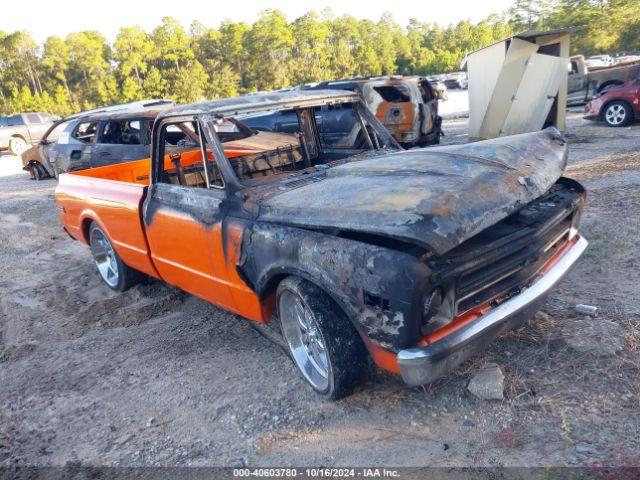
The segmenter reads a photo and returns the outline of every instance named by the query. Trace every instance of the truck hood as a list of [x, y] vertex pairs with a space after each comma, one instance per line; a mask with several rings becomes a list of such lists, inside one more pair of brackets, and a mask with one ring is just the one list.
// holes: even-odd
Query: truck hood
[[499, 138], [462, 145], [416, 149], [395, 152], [373, 158], [348, 162], [328, 169], [321, 176], [311, 175], [305, 180], [296, 180], [292, 188], [283, 187], [279, 193], [262, 199], [258, 219], [308, 228], [332, 228], [381, 236], [417, 244], [440, 256], [483, 230], [495, 224], [543, 194], [555, 183], [565, 169], [567, 158], [566, 142], [558, 131], [552, 128], [542, 131]]

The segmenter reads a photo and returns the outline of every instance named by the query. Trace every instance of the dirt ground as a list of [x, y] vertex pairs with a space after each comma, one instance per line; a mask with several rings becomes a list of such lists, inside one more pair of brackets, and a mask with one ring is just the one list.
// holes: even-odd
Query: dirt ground
[[[551, 297], [544, 312], [518, 331], [503, 336], [484, 353], [427, 388], [407, 388], [398, 378], [380, 373], [351, 397], [336, 403], [322, 401], [305, 384], [281, 349], [262, 336], [246, 321], [156, 281], [119, 295], [100, 282], [87, 248], [67, 237], [60, 227], [53, 199], [55, 181], [31, 182], [26, 174], [0, 178], [0, 465], [28, 465], [361, 466], [545, 466], [640, 463], [640, 268], [637, 249], [640, 230], [640, 125], [614, 129], [581, 120], [576, 111], [569, 120], [570, 164], [567, 174], [584, 183], [589, 193], [581, 230], [591, 243], [584, 257]], [[596, 305], [600, 310], [595, 321], [612, 321], [624, 331], [624, 350], [608, 358], [576, 351], [566, 342], [567, 332], [591, 320], [573, 311], [577, 303]], [[505, 401], [484, 401], [473, 397], [465, 386], [478, 367], [488, 361], [499, 363], [505, 375]], [[465, 119], [445, 122], [446, 143], [464, 143]]]

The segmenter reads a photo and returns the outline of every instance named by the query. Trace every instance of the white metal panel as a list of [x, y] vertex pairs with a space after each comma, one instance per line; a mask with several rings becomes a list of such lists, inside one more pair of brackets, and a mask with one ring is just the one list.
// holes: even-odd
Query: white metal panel
[[484, 117], [495, 86], [504, 62], [506, 51], [506, 42], [502, 41], [478, 51], [470, 55], [467, 60], [468, 82], [469, 114], [469, 137], [479, 137], [482, 123]]
[[568, 59], [535, 53], [532, 55], [526, 66], [523, 76], [512, 102], [507, 116], [499, 134], [503, 136], [540, 130], [543, 126], [560, 86], [567, 74]]
[[487, 139], [499, 136], [512, 104], [512, 100], [520, 85], [528, 62], [532, 55], [538, 50], [539, 46], [530, 42], [513, 37], [508, 49], [490, 101], [487, 107], [480, 129], [479, 137]]

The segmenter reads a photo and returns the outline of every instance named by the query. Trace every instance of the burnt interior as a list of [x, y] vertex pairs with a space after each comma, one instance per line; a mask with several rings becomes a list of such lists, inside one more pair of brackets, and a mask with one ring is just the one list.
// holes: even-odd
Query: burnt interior
[[498, 223], [463, 243], [444, 256], [430, 261], [429, 266], [435, 271], [432, 280], [434, 284], [453, 287], [456, 308], [454, 313], [461, 314], [497, 296], [509, 296], [518, 292], [569, 239], [570, 229], [578, 220], [580, 199], [583, 189], [578, 183], [566, 178], [561, 178], [546, 194]]
[[[227, 159], [237, 178], [248, 186], [273, 181], [280, 176], [311, 169], [372, 151], [397, 146], [393, 140], [388, 138], [367, 112], [363, 113], [356, 103], [339, 103], [334, 105], [277, 112], [277, 120], [289, 123], [288, 133], [273, 134], [269, 129], [262, 126], [254, 128], [233, 117], [218, 118], [215, 125], [216, 134], [227, 155]], [[163, 145], [179, 147], [178, 151], [172, 154], [170, 162], [165, 161], [164, 169], [160, 174], [159, 182], [207, 188], [207, 172], [212, 186], [223, 186], [218, 162], [214, 160], [209, 144], [202, 147], [198, 121], [176, 121], [176, 123], [166, 125], [161, 132]], [[203, 163], [203, 154], [206, 150], [207, 161]], [[247, 118], [247, 124], [252, 125], [252, 118]]]

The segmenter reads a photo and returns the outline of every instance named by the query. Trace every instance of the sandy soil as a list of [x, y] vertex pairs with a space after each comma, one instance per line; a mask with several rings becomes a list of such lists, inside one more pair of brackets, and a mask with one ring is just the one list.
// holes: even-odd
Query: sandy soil
[[[26, 174], [0, 178], [0, 465], [304, 465], [511, 466], [588, 465], [596, 463], [640, 463], [640, 286], [637, 240], [640, 229], [640, 125], [616, 130], [583, 121], [575, 113], [567, 128], [572, 150], [568, 175], [581, 180], [590, 191], [581, 229], [592, 244], [582, 260], [553, 294], [542, 315], [518, 331], [503, 336], [486, 352], [427, 388], [408, 388], [392, 376], [378, 373], [363, 389], [341, 402], [322, 402], [305, 384], [281, 349], [261, 335], [246, 321], [160, 283], [153, 281], [117, 295], [100, 282], [87, 248], [69, 239], [60, 227], [53, 201], [54, 181], [31, 182]], [[572, 350], [564, 339], [566, 328], [588, 320], [573, 311], [577, 302], [599, 306], [598, 318], [616, 322], [625, 332], [625, 350], [607, 359]], [[506, 375], [505, 401], [477, 400], [465, 389], [470, 376], [486, 361], [498, 362]], [[445, 143], [465, 142], [465, 120], [445, 123]]]
[[22, 174], [23, 172], [22, 168], [23, 168], [21, 157], [9, 155], [7, 152], [0, 152], [0, 177], [16, 175]]

